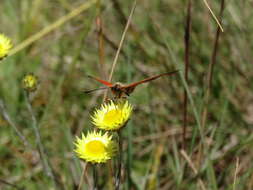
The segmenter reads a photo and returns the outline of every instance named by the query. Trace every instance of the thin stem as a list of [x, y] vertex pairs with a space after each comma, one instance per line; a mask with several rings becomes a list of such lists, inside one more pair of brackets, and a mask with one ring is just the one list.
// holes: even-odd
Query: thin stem
[[27, 108], [31, 116], [32, 120], [32, 127], [34, 131], [36, 139], [36, 143], [40, 157], [41, 161], [42, 161], [43, 165], [46, 175], [50, 177], [55, 184], [57, 184], [56, 181], [55, 177], [50, 166], [47, 155], [46, 155], [44, 147], [41, 140], [41, 136], [38, 127], [37, 120], [34, 114], [34, 112], [32, 108], [31, 104], [29, 100], [29, 93], [25, 91], [25, 95], [26, 103]]
[[128, 144], [127, 149], [127, 183], [128, 189], [131, 189], [132, 183], [131, 174], [132, 158], [133, 154], [132, 156], [133, 152], [132, 154], [132, 140], [133, 142], [132, 135], [132, 125], [129, 125], [127, 129], [128, 130], [127, 141]]
[[[185, 62], [185, 68], [184, 77], [187, 84], [188, 82], [189, 64], [189, 58], [190, 40], [191, 22], [191, 0], [188, 0], [187, 11], [186, 23], [185, 32], [185, 39], [184, 37], [185, 43], [185, 58], [184, 56]], [[188, 101], [187, 92], [188, 91], [184, 90], [184, 94], [183, 113], [183, 149], [185, 149], [186, 135], [186, 131], [188, 123], [187, 113], [188, 109]]]
[[121, 181], [121, 177], [122, 163], [122, 137], [120, 129], [117, 133], [118, 135], [118, 145], [119, 149], [118, 160], [118, 166], [116, 175], [115, 190], [119, 190]]
[[98, 181], [97, 172], [96, 164], [93, 164], [93, 168], [92, 166], [93, 170], [93, 190], [98, 190], [97, 185], [98, 185]]
[[112, 5], [113, 3], [114, 8], [117, 12], [118, 13], [118, 17], [122, 25], [124, 25], [127, 21], [127, 20], [123, 11], [120, 5], [118, 0], [112, 0]]
[[86, 162], [83, 166], [83, 168], [80, 180], [78, 187], [78, 190], [81, 190], [84, 180], [86, 170], [87, 166], [87, 164]]
[[236, 157], [236, 166], [234, 175], [233, 186], [233, 190], [236, 190], [236, 184], [238, 172], [239, 166], [239, 159], [240, 158]]
[[[201, 116], [201, 126], [202, 130], [204, 130], [206, 123], [208, 112], [208, 107], [210, 99], [212, 84], [213, 73], [214, 67], [216, 63], [216, 59], [219, 45], [219, 38], [221, 30], [221, 29], [218, 25], [215, 37], [214, 45], [210, 63], [209, 66], [207, 76], [207, 89], [205, 93], [204, 100], [203, 99], [204, 107]], [[221, 20], [225, 5], [225, 0], [223, 0], [221, 1], [220, 10], [220, 22]], [[204, 148], [204, 147], [200, 145], [198, 156], [199, 161], [198, 161], [200, 164], [200, 159], [203, 153], [203, 148], [205, 152], [209, 150], [205, 149]]]
[[5, 108], [4, 104], [2, 100], [0, 100], [0, 111], [2, 114], [5, 120], [7, 121], [17, 134], [25, 146], [30, 146], [28, 147], [32, 148], [32, 145], [28, 143], [28, 142], [25, 136], [23, 136], [21, 132], [19, 130], [15, 123], [13, 122], [6, 109]]
[[[212, 86], [212, 82], [213, 74], [214, 67], [216, 63], [216, 59], [219, 45], [219, 39], [221, 31], [220, 27], [218, 25], [217, 29], [214, 44], [211, 60], [210, 64], [209, 65], [207, 77], [207, 89], [204, 101], [205, 105], [202, 115], [202, 120], [201, 124], [202, 128], [204, 128], [206, 123], [207, 113], [207, 105], [209, 104], [210, 94]], [[225, 5], [225, 0], [223, 0], [221, 1], [220, 14], [220, 23], [221, 21], [221, 20]]]

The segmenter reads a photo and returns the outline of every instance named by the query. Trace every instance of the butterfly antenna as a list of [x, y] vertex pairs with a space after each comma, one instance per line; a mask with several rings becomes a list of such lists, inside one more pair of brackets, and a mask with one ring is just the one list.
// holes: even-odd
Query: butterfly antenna
[[101, 87], [103, 88], [99, 88], [90, 90], [85, 90], [84, 93], [89, 94], [87, 93], [91, 93], [95, 91], [108, 89], [108, 87]]
[[94, 77], [90, 75], [87, 75], [87, 77], [93, 79]]

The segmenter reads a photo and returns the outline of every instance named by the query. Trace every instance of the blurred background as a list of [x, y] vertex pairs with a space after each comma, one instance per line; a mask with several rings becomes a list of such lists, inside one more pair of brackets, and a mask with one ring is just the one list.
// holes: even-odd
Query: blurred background
[[[123, 129], [124, 166], [122, 189], [197, 190], [195, 189], [249, 190], [253, 189], [252, 147], [253, 143], [252, 125], [253, 121], [253, 107], [252, 84], [253, 79], [252, 54], [253, 39], [252, 2], [245, 0], [226, 0], [221, 23], [224, 30], [219, 36], [218, 48], [214, 48], [218, 26], [203, 0], [192, 2], [188, 82], [183, 79], [185, 54], [185, 32], [188, 1], [166, 0], [147, 1], [138, 0], [112, 79], [113, 82], [131, 83], [153, 75], [180, 69], [180, 74], [167, 77], [163, 77], [149, 83], [138, 86], [128, 100], [134, 105], [134, 111], [128, 126]], [[103, 102], [103, 91], [85, 95], [83, 91], [101, 87], [99, 83], [88, 78], [87, 75], [97, 76], [103, 79], [108, 79], [115, 55], [134, 1], [112, 0], [103, 1], [65, 0], [0, 0], [0, 32], [13, 39], [14, 48], [10, 55], [0, 62], [0, 106], [1, 110], [0, 121], [0, 189], [6, 190], [17, 189], [78, 189], [83, 165], [73, 152], [75, 136], [93, 129], [89, 115]], [[39, 128], [41, 139], [57, 182], [45, 174], [36, 145], [36, 136], [33, 131], [34, 117]], [[37, 90], [30, 95], [33, 115], [29, 110], [21, 83], [23, 76], [28, 73], [34, 73], [40, 80]], [[114, 189], [112, 173], [113, 163], [99, 165], [99, 189]], [[182, 140], [184, 105], [184, 92], [188, 89], [188, 121], [185, 141]], [[92, 185], [92, 169], [88, 164], [82, 189], [90, 189]], [[211, 8], [216, 16], [220, 19], [221, 0], [208, 1]], [[208, 74], [211, 63], [215, 63], [213, 69], [211, 87], [209, 83]], [[16, 128], [30, 145], [24, 146], [24, 142], [17, 133]]]

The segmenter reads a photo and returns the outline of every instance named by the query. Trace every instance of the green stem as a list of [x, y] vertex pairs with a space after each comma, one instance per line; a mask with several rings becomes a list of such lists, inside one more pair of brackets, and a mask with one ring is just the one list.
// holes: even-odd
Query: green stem
[[50, 166], [47, 155], [46, 155], [44, 146], [43, 146], [40, 133], [38, 127], [37, 120], [34, 114], [34, 112], [32, 108], [31, 104], [29, 100], [29, 92], [25, 92], [25, 96], [26, 102], [27, 107], [32, 119], [32, 126], [35, 134], [36, 140], [36, 144], [38, 148], [38, 153], [39, 151], [40, 158], [43, 164], [43, 165], [46, 175], [50, 177], [56, 186], [57, 182], [56, 179], [54, 175], [51, 167]]
[[17, 134], [19, 138], [20, 138], [24, 145], [30, 147], [28, 148], [32, 148], [32, 147], [31, 143], [30, 145], [26, 138], [21, 132], [18, 128], [15, 123], [11, 118], [5, 107], [4, 103], [2, 99], [0, 99], [0, 115], [1, 113], [4, 118], [14, 130]]
[[93, 190], [98, 190], [97, 185], [98, 184], [97, 171], [96, 164], [93, 164]]
[[118, 168], [116, 176], [115, 189], [115, 190], [119, 190], [121, 181], [121, 177], [122, 163], [122, 136], [120, 130], [117, 132], [118, 136], [118, 145], [119, 149], [118, 162]]

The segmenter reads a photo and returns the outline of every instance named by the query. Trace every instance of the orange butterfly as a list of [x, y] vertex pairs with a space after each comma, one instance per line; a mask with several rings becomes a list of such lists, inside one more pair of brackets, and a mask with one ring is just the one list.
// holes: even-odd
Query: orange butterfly
[[178, 72], [178, 70], [170, 72], [169, 72], [153, 76], [140, 81], [136, 82], [126, 85], [124, 85], [118, 82], [114, 84], [111, 83], [107, 81], [97, 78], [98, 77], [88, 76], [88, 77], [93, 79], [101, 83], [107, 87], [101, 88], [100, 88], [92, 90], [85, 91], [85, 93], [89, 93], [97, 90], [106, 89], [110, 88], [112, 92], [115, 96], [116, 98], [120, 98], [125, 95], [129, 96], [139, 84], [145, 83], [156, 79], [162, 76], [165, 76], [174, 74]]

